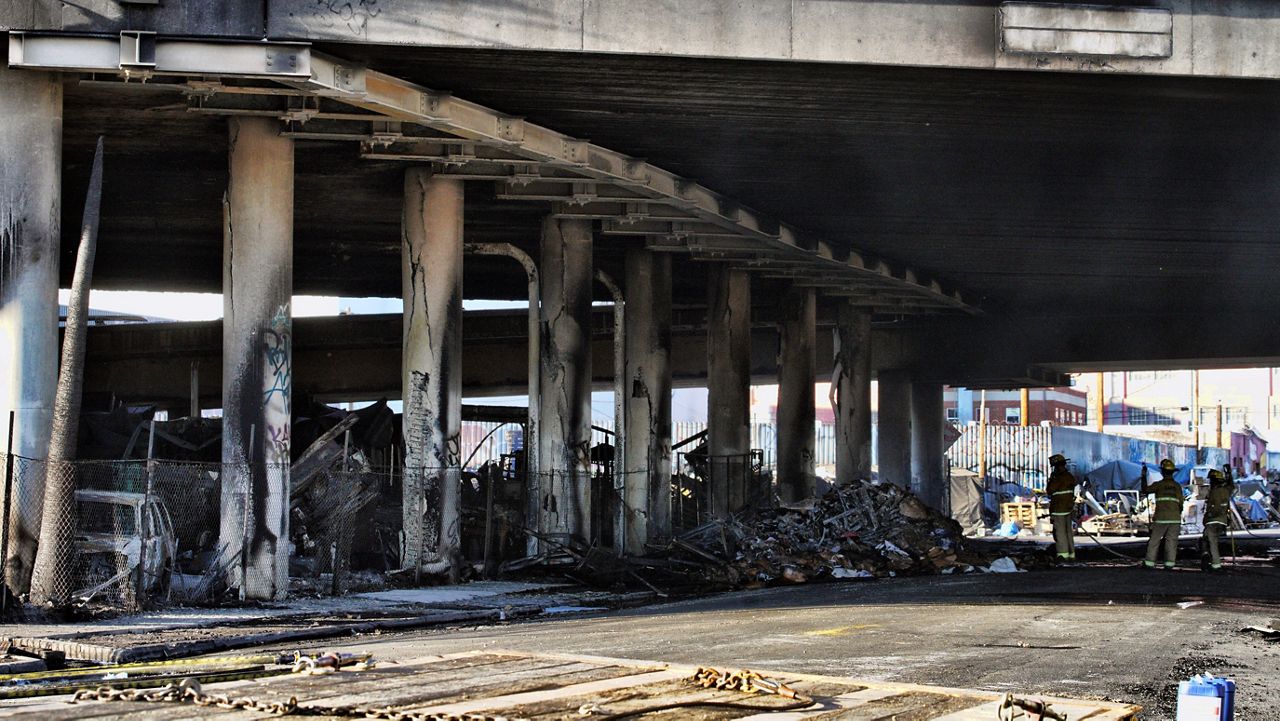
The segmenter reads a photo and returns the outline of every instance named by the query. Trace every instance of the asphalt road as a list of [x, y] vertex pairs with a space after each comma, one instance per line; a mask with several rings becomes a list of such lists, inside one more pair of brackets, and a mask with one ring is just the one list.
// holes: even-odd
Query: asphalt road
[[869, 679], [1131, 701], [1145, 705], [1144, 719], [1172, 721], [1176, 681], [1196, 672], [1211, 671], [1238, 679], [1238, 721], [1273, 721], [1280, 716], [1280, 644], [1239, 633], [1241, 627], [1280, 617], [1280, 569], [1266, 565], [1212, 576], [1188, 569], [1170, 573], [1107, 565], [1028, 573], [929, 577], [806, 585], [734, 593], [631, 610], [480, 628], [425, 631], [357, 639], [342, 648], [370, 650], [383, 659], [405, 659], [437, 653], [490, 649], [572, 653], [856, 677]]

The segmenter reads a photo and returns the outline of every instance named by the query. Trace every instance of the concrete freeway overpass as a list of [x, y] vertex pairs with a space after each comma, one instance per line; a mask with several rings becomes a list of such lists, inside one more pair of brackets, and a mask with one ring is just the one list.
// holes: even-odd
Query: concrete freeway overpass
[[[527, 274], [509, 258], [463, 253], [463, 243], [539, 260], [541, 356], [533, 360], [540, 469], [561, 480], [543, 490], [575, 510], [543, 519], [545, 531], [584, 533], [575, 483], [591, 381], [613, 376], [589, 361], [590, 301], [613, 298], [597, 271], [625, 297], [626, 472], [635, 478], [625, 544], [632, 549], [664, 528], [652, 495], [670, 462], [661, 399], [680, 357], [671, 335], [671, 306], [704, 317], [713, 454], [743, 453], [746, 387], [771, 341], [750, 315], [778, 322], [784, 425], [804, 426], [816, 366], [830, 352], [841, 389], [841, 474], [868, 471], [868, 383], [881, 377], [881, 420], [881, 472], [931, 493], [941, 467], [941, 382], [990, 386], [1058, 383], [1069, 369], [1276, 362], [1272, 271], [1278, 251], [1280, 8], [1260, 0], [1074, 4], [917, 1], [639, 3], [603, 0], [419, 3], [240, 0], [213, 8], [93, 1], [0, 3], [0, 26], [10, 28], [9, 67], [0, 77], [0, 216], [8, 261], [0, 278], [0, 325], [11, 338], [5, 406], [20, 409], [19, 450], [40, 456], [57, 339], [49, 321], [53, 288], [69, 279], [90, 149], [98, 134], [109, 144], [97, 287], [226, 292], [220, 395], [228, 414], [224, 461], [244, 461], [250, 431], [289, 421], [263, 400], [263, 338], [289, 337], [288, 294], [406, 295], [401, 378], [417, 468], [447, 467], [463, 379], [461, 298], [525, 298]], [[803, 435], [785, 438], [779, 454], [784, 492], [801, 494], [813, 475]], [[229, 494], [281, 492], [253, 475]], [[839, 353], [818, 342], [818, 323], [835, 328]], [[281, 520], [262, 519], [261, 534], [279, 534]], [[301, 336], [295, 384], [304, 386]]]

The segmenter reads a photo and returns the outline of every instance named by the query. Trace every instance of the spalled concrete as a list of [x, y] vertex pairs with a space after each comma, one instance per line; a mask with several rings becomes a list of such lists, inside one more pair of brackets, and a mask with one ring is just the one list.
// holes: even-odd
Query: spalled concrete
[[592, 538], [590, 492], [591, 359], [589, 349], [593, 274], [591, 221], [547, 218], [543, 224], [541, 266], [543, 343], [541, 395], [542, 432], [539, 440], [541, 524], [542, 531], [566, 541], [569, 537]]
[[835, 413], [836, 441], [836, 476], [839, 481], [870, 478], [872, 462], [871, 433], [871, 332], [870, 315], [849, 304], [842, 304], [837, 313], [837, 325], [834, 331], [834, 350], [832, 386], [832, 403]]
[[628, 309], [625, 341], [626, 368], [624, 392], [628, 434], [624, 463], [624, 551], [639, 555], [648, 541], [660, 541], [670, 527], [670, 509], [669, 492], [672, 450], [671, 423], [671, 256], [636, 248], [628, 251], [626, 258], [626, 288]]
[[266, 118], [233, 118], [228, 121], [230, 162], [229, 181], [224, 199], [223, 306], [223, 405], [220, 554], [230, 585], [251, 599], [283, 599], [288, 589], [289, 470], [291, 461], [292, 337], [294, 154], [293, 141], [280, 135], [276, 121]]
[[405, 301], [403, 335], [403, 375], [405, 470], [403, 489], [404, 567], [418, 569], [425, 561], [456, 574], [461, 560], [459, 554], [461, 529], [460, 450], [462, 383], [462, 317], [463, 219], [464, 185], [460, 180], [433, 176], [427, 167], [407, 169], [405, 176], [402, 257], [402, 288]]

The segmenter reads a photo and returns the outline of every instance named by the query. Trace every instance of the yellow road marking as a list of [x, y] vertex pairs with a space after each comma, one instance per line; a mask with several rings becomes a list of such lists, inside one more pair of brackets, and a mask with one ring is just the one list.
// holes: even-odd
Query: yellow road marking
[[814, 636], [840, 636], [849, 634], [851, 632], [878, 627], [880, 624], [859, 624], [853, 625], [806, 632], [805, 635]]

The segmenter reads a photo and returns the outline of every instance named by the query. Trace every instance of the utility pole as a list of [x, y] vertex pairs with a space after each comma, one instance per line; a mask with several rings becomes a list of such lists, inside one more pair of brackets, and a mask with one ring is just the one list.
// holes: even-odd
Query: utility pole
[[1104, 413], [1105, 409], [1104, 390], [1104, 386], [1105, 382], [1104, 373], [1098, 372], [1096, 375], [1096, 385], [1095, 406], [1094, 410], [1095, 414], [1095, 428], [1098, 433], [1104, 433]]
[[978, 466], [979, 476], [985, 486], [987, 466], [986, 460], [987, 456], [987, 445], [986, 441], [987, 423], [986, 390], [981, 390], [980, 395], [979, 424], [978, 435]]
[[1029, 426], [1028, 412], [1029, 414], [1029, 388], [1023, 387], [1020, 391], [1020, 426], [1025, 427]]
[[1194, 443], [1197, 454], [1196, 462], [1200, 462], [1200, 451], [1202, 447], [1201, 430], [1200, 387], [1200, 370], [1192, 370], [1192, 418], [1191, 425], [1194, 436]]

